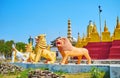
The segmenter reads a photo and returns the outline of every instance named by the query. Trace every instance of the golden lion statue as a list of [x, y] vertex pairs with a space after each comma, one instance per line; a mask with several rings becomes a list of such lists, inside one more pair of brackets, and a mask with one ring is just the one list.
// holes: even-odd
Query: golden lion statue
[[54, 52], [50, 51], [50, 46], [47, 46], [45, 36], [46, 35], [42, 34], [35, 38], [36, 39], [36, 43], [35, 50], [33, 53], [32, 43], [28, 44], [26, 44], [25, 49], [26, 47], [26, 51], [23, 53], [19, 51], [15, 48], [15, 45], [12, 45], [12, 51], [13, 49], [12, 56], [12, 62], [15, 62], [16, 57], [18, 61], [21, 62], [28, 62], [37, 63], [41, 58], [42, 57], [46, 58], [46, 63], [50, 64], [48, 63], [54, 63], [56, 60], [56, 52]]
[[78, 61], [77, 64], [80, 64], [81, 62], [82, 56], [85, 56], [88, 62], [88, 64], [91, 64], [91, 59], [88, 53], [88, 50], [84, 48], [77, 48], [73, 46], [72, 45], [68, 39], [66, 38], [60, 38], [56, 40], [56, 45], [62, 56], [62, 59], [61, 64], [66, 64], [68, 60], [69, 55], [70, 56], [75, 57], [73, 56], [78, 57]]
[[56, 53], [49, 50], [47, 50], [51, 48], [48, 46], [47, 47], [45, 36], [45, 34], [42, 34], [35, 38], [36, 40], [35, 53], [36, 53], [35, 62], [38, 62], [42, 56], [43, 57], [46, 58], [46, 63], [50, 64], [48, 63], [54, 63], [56, 60]]

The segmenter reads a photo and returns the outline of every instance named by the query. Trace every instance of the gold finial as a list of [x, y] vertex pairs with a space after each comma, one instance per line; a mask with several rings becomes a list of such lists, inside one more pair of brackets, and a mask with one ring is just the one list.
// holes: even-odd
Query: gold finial
[[116, 28], [118, 28], [119, 30], [120, 26], [119, 17], [117, 15], [117, 23]]
[[97, 32], [96, 25], [94, 21], [94, 24], [92, 32]]
[[87, 27], [87, 37], [89, 37], [92, 32], [93, 28], [94, 24], [93, 26], [91, 19], [89, 22], [89, 25]]
[[78, 33], [78, 38], [77, 42], [80, 42], [81, 40], [79, 32]]
[[106, 24], [106, 20], [105, 19], [104, 31], [104, 32], [108, 32], [108, 29]]

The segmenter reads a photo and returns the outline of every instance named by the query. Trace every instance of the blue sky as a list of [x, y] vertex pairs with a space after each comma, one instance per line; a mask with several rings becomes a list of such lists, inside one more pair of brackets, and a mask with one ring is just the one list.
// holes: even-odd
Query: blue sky
[[34, 37], [39, 35], [40, 34], [46, 34], [47, 43], [49, 44], [49, 43], [57, 37], [60, 36], [67, 36], [67, 22], [69, 18], [71, 20], [72, 34], [73, 37], [77, 38], [77, 34], [79, 31], [81, 38], [83, 35], [84, 32], [86, 35], [86, 30], [88, 23], [89, 25], [89, 20], [91, 20], [96, 23], [98, 31], [99, 33], [99, 19], [98, 6], [101, 5], [102, 12], [101, 15], [102, 30], [103, 32], [104, 23], [105, 19], [108, 27], [108, 28], [112, 35], [114, 28], [116, 25], [116, 17], [119, 16], [120, 18], [120, 4], [119, 6], [120, 0], [0, 0], [0, 39], [9, 40], [13, 40], [16, 42], [23, 42], [27, 43], [27, 41], [30, 35], [31, 36], [34, 38]]

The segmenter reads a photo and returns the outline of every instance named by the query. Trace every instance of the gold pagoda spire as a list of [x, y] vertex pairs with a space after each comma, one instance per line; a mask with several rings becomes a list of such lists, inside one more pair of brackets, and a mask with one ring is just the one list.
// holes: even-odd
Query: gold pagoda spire
[[120, 28], [120, 26], [119, 17], [117, 15], [117, 23], [116, 28]]
[[92, 32], [97, 32], [96, 24], [94, 22], [94, 24]]
[[89, 24], [87, 27], [87, 37], [89, 37], [92, 32], [93, 28], [93, 25], [91, 20], [90, 19]]
[[104, 32], [108, 32], [108, 29], [106, 24], [106, 20], [105, 19], [104, 31]]
[[106, 20], [105, 19], [104, 27], [104, 31], [102, 33], [102, 39], [101, 37], [102, 42], [110, 42], [111, 41], [110, 32], [109, 32], [106, 24]]
[[82, 43], [80, 42], [83, 40], [81, 40], [79, 32], [78, 31], [78, 36], [77, 43], [76, 41], [75, 47], [83, 47]]
[[94, 22], [93, 26], [94, 24], [92, 31], [92, 33], [90, 35], [90, 41], [88, 42], [99, 42], [100, 40], [99, 33], [98, 35], [96, 24]]
[[81, 41], [80, 34], [78, 31], [78, 42]]
[[117, 22], [116, 27], [114, 31], [114, 40], [119, 40], [120, 38], [120, 26], [119, 17], [117, 15]]
[[68, 23], [68, 28], [67, 37], [72, 43], [72, 33], [71, 30], [72, 32], [71, 27], [71, 22], [69, 18]]

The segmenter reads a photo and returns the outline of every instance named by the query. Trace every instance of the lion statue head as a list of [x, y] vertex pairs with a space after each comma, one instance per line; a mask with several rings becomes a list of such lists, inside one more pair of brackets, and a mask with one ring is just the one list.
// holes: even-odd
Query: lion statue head
[[42, 49], [45, 49], [47, 46], [46, 41], [46, 37], [45, 39], [46, 35], [44, 34], [42, 34], [40, 35], [35, 38], [36, 42], [36, 46]]
[[71, 51], [73, 47], [71, 43], [68, 39], [69, 38], [62, 37], [60, 39], [59, 37], [56, 41], [56, 46], [61, 52], [61, 50], [64, 51]]

